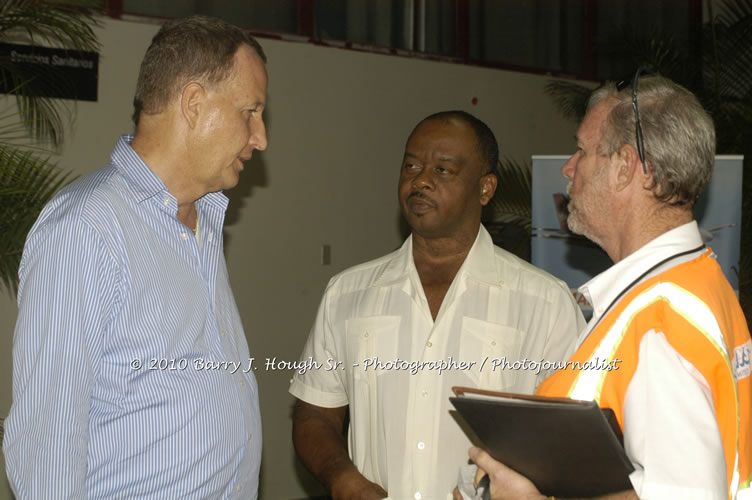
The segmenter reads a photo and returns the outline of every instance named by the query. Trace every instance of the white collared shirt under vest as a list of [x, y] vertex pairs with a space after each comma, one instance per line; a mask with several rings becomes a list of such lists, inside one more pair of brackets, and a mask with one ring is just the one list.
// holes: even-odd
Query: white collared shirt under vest
[[575, 301], [566, 284], [492, 244], [491, 236], [481, 227], [476, 241], [448, 291], [434, 322], [412, 256], [412, 238], [408, 238], [400, 249], [388, 255], [345, 271], [330, 280], [301, 358], [304, 362], [310, 358], [322, 365], [295, 376], [289, 391], [300, 400], [322, 407], [350, 406], [349, 446], [353, 462], [367, 478], [384, 486], [392, 499], [448, 499], [457, 482], [459, 467], [467, 463], [467, 451], [472, 444], [451, 414], [451, 387], [457, 385], [530, 394], [546, 375], [535, 363], [568, 359], [585, 324]]
[[[643, 337], [639, 349], [639, 363], [625, 396], [624, 409], [624, 447], [636, 470], [629, 477], [639, 498], [729, 499], [723, 446], [715, 417], [710, 389], [703, 375], [672, 348], [661, 332], [650, 332]], [[579, 291], [593, 304], [593, 316], [586, 330], [581, 334], [578, 345], [584, 340], [605, 309], [624, 288], [654, 264], [677, 253], [695, 248], [703, 243], [697, 224], [693, 221], [663, 234], [582, 286]], [[646, 276], [643, 280], [696, 257], [705, 250], [701, 250], [669, 262]]]

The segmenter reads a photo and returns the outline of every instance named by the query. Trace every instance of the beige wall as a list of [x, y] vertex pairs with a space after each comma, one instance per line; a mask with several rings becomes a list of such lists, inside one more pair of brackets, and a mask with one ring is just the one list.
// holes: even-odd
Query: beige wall
[[[543, 91], [546, 77], [445, 63], [357, 52], [276, 40], [261, 40], [269, 58], [268, 151], [256, 155], [243, 174], [240, 185], [229, 193], [231, 203], [228, 215], [226, 251], [233, 289], [244, 323], [251, 353], [257, 360], [272, 357], [291, 361], [297, 359], [313, 319], [323, 288], [331, 275], [351, 265], [382, 255], [401, 244], [395, 182], [406, 136], [418, 120], [430, 113], [445, 109], [464, 109], [485, 120], [496, 134], [503, 154], [521, 160], [536, 154], [566, 153], [573, 148], [574, 126], [560, 118]], [[158, 25], [107, 20], [99, 32], [103, 45], [100, 67], [99, 102], [77, 104], [77, 120], [68, 137], [60, 164], [82, 175], [105, 163], [118, 134], [131, 131], [131, 102], [140, 60]], [[286, 393], [291, 373], [257, 370], [265, 439], [262, 470], [261, 499], [299, 498], [319, 491], [297, 465], [290, 437], [292, 398]], [[0, 415], [7, 415], [11, 402], [11, 341], [16, 309], [9, 295], [0, 291]], [[321, 266], [320, 251], [322, 244], [331, 245], [331, 265]]]

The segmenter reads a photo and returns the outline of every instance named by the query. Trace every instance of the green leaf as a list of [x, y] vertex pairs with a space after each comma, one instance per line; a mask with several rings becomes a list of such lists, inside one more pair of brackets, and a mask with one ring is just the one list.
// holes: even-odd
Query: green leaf
[[519, 162], [509, 159], [502, 159], [497, 166], [498, 185], [495, 194], [484, 211], [484, 221], [491, 223], [495, 222], [517, 224], [524, 228], [529, 235], [531, 233], [532, 201], [532, 191], [531, 166], [530, 162]]
[[[16, 106], [8, 105], [0, 113], [0, 214], [0, 281], [15, 294], [18, 286], [18, 270], [26, 237], [43, 207], [69, 178], [49, 158], [49, 153], [39, 154], [46, 142], [57, 148], [63, 141], [65, 118], [73, 116], [75, 108], [69, 101], [41, 97], [70, 84], [51, 68], [39, 71], [15, 64], [7, 58], [0, 58], [0, 74], [8, 87], [14, 89]], [[101, 7], [101, 3], [87, 0], [67, 0], [60, 2], [49, 0], [0, 0], [0, 41], [87, 51], [98, 51], [100, 46], [93, 28], [100, 22], [93, 16]]]
[[68, 174], [63, 174], [49, 158], [37, 155], [29, 151], [0, 144], [0, 212], [3, 216], [0, 220], [0, 232], [3, 236], [0, 240], [0, 281], [15, 294], [19, 282], [17, 274], [26, 237], [43, 207], [68, 178]]
[[[100, 25], [95, 13], [102, 3], [90, 0], [67, 0], [63, 3], [50, 0], [0, 0], [0, 41], [96, 52], [100, 49], [100, 44], [93, 28]], [[6, 59], [0, 61], [0, 67], [15, 89], [17, 103], [22, 117], [22, 121], [33, 138], [39, 141], [48, 141], [57, 148], [64, 141], [64, 125], [63, 116], [70, 116], [69, 104], [62, 100], [38, 97], [49, 93], [49, 89], [61, 89], [70, 84], [66, 79], [59, 77], [53, 67], [34, 74], [29, 73], [28, 67], [19, 66]]]
[[593, 89], [576, 83], [562, 80], [552, 80], [547, 83], [545, 87], [545, 93], [552, 98], [559, 111], [565, 118], [579, 123], [584, 117], [588, 101]]

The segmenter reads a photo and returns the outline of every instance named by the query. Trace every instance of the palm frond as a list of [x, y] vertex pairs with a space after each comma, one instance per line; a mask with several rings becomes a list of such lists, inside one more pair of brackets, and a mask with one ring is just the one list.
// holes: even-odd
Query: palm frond
[[628, 69], [627, 74], [617, 75], [623, 77], [630, 76], [640, 65], [647, 65], [663, 75], [676, 81], [687, 81], [694, 78], [699, 68], [697, 62], [689, 57], [688, 52], [679, 46], [673, 37], [665, 34], [655, 29], [647, 30], [635, 30], [624, 26], [620, 31], [610, 34], [609, 40], [601, 40], [598, 44], [598, 51], [608, 59], [619, 60], [626, 64]]
[[[90, 0], [68, 0], [64, 3], [51, 0], [5, 0], [0, 7], [0, 41], [10, 41], [82, 51], [99, 51], [100, 44], [93, 28], [100, 23], [94, 15], [101, 2]], [[59, 146], [64, 140], [64, 116], [72, 116], [72, 107], [63, 100], [38, 96], [65, 95], [64, 88], [71, 84], [66, 78], [62, 78], [54, 67], [45, 67], [44, 71], [36, 71], [29, 65], [18, 65], [7, 59], [0, 59], [0, 71], [7, 87], [13, 89], [24, 125], [37, 141], [48, 141], [54, 146]]]
[[552, 80], [547, 83], [544, 89], [546, 94], [552, 98], [559, 111], [565, 118], [579, 123], [584, 116], [588, 101], [593, 89], [577, 83], [560, 80]]
[[532, 201], [532, 178], [530, 162], [519, 162], [509, 159], [502, 159], [497, 166], [498, 187], [495, 194], [486, 208], [484, 218], [486, 222], [496, 222], [516, 224], [524, 228], [529, 235], [531, 233]]
[[715, 50], [705, 55], [705, 69], [704, 76], [707, 82], [713, 82], [714, 95], [710, 107], [716, 121], [733, 123], [735, 127], [728, 129], [724, 128], [719, 130], [719, 147], [732, 148], [737, 152], [744, 151], [745, 139], [740, 132], [752, 126], [749, 115], [750, 104], [752, 100], [752, 0], [727, 0], [721, 3], [721, 11], [715, 20]]
[[730, 26], [749, 19], [752, 14], [752, 0], [720, 0], [719, 2], [720, 8], [716, 17], [715, 21], [722, 25]]
[[7, 288], [15, 293], [18, 285], [17, 273], [26, 236], [43, 207], [68, 178], [68, 174], [62, 173], [50, 159], [22, 149], [0, 145], [0, 212], [3, 216], [0, 220], [0, 259], [0, 280]]
[[[0, 211], [3, 215], [0, 222], [0, 282], [15, 293], [18, 285], [17, 273], [26, 237], [43, 207], [68, 178], [68, 174], [61, 172], [47, 154], [39, 154], [40, 144], [48, 140], [55, 147], [63, 142], [64, 116], [72, 116], [74, 108], [64, 101], [40, 96], [61, 95], [61, 88], [69, 83], [50, 67], [42, 71], [36, 71], [28, 65], [19, 65], [5, 57], [0, 60], [0, 74], [7, 89], [11, 89], [16, 96], [16, 107], [9, 104], [0, 111]], [[101, 2], [86, 0], [66, 0], [62, 3], [51, 0], [0, 0], [0, 41], [46, 46], [81, 51], [97, 51], [100, 45], [93, 29], [99, 23], [93, 14]]]
[[50, 148], [38, 142], [32, 137], [29, 136], [28, 130], [23, 122], [23, 118], [14, 100], [9, 96], [2, 96], [0, 99], [0, 144], [11, 146], [21, 146], [28, 149], [34, 149], [49, 154], [53, 152]]
[[16, 65], [6, 58], [0, 57], [0, 76], [5, 87], [10, 89], [16, 96], [16, 101], [22, 122], [25, 128], [35, 140], [43, 142], [47, 141], [56, 146], [62, 142], [63, 138], [64, 123], [63, 115], [72, 117], [74, 108], [65, 101], [41, 96], [64, 95], [66, 90], [73, 84], [65, 77], [60, 69], [53, 66], [46, 66], [43, 71], [33, 66], [22, 66]]
[[100, 44], [93, 28], [100, 23], [94, 15], [96, 9], [101, 8], [101, 3], [90, 0], [67, 0], [63, 3], [51, 0], [5, 0], [0, 9], [0, 39], [6, 39], [10, 36], [20, 36], [32, 44], [38, 44], [84, 51], [98, 51]]

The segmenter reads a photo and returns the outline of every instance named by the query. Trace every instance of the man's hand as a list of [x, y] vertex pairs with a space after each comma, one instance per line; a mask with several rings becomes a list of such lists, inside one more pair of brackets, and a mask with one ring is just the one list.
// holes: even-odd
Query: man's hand
[[344, 425], [347, 406], [332, 408], [323, 408], [297, 400], [293, 417], [293, 440], [296, 451], [301, 461], [328, 490], [335, 500], [380, 500], [388, 496], [386, 491], [380, 486], [366, 479], [357, 469], [348, 455], [347, 444], [344, 437]]
[[[478, 468], [475, 479], [476, 488], [481, 477], [487, 473], [490, 480], [490, 490], [492, 500], [545, 500], [546, 496], [540, 493], [530, 480], [503, 464], [495, 460], [483, 450], [473, 446], [469, 451], [470, 459], [477, 464]], [[631, 489], [591, 499], [594, 500], [638, 500], [637, 494]]]
[[489, 474], [491, 498], [494, 500], [544, 500], [546, 497], [538, 491], [534, 484], [528, 479], [520, 474], [494, 459], [484, 451], [476, 447], [469, 449], [469, 455], [472, 461], [478, 465], [478, 469], [475, 480], [476, 487], [482, 475]]
[[341, 474], [332, 482], [331, 493], [333, 500], [380, 500], [388, 496], [387, 492], [379, 485], [370, 481], [363, 476], [354, 468]]

